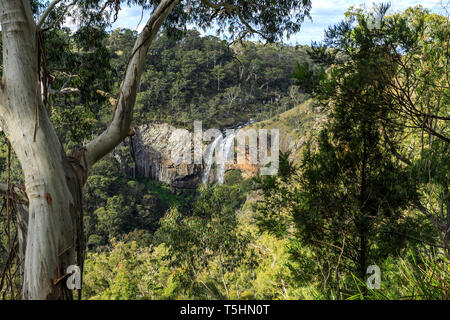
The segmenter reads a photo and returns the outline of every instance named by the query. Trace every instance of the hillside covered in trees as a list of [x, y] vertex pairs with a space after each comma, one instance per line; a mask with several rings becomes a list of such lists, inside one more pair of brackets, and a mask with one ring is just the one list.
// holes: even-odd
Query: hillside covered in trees
[[[249, 176], [244, 168], [227, 168], [223, 184], [198, 184], [196, 189], [181, 189], [123, 169], [134, 168], [136, 160], [132, 134], [123, 139], [123, 143], [90, 167], [82, 192], [83, 285], [80, 297], [84, 299], [284, 299], [450, 299], [450, 198], [448, 186], [450, 170], [449, 18], [418, 7], [392, 14], [385, 5], [377, 7], [383, 20], [374, 28], [371, 14], [351, 7], [345, 21], [328, 29], [322, 43], [300, 46], [242, 40], [230, 43], [213, 36], [203, 36], [195, 29], [160, 31], [149, 47], [133, 111], [132, 129], [152, 122], [192, 130], [194, 121], [202, 120], [204, 128], [237, 128], [246, 123], [245, 129], [280, 129], [281, 149], [278, 174], [274, 176]], [[40, 63], [45, 107], [64, 152], [73, 157], [107, 128], [120, 104], [124, 83], [139, 34], [127, 29], [108, 30], [102, 27], [86, 25], [75, 32], [56, 20], [57, 27], [45, 33]], [[2, 193], [0, 219], [0, 298], [9, 299], [21, 298], [24, 278], [22, 249], [28, 199], [24, 186], [26, 177], [7, 135], [3, 130], [0, 134], [0, 178]], [[369, 266], [377, 266], [381, 272], [380, 288], [375, 288], [367, 282]], [[45, 200], [51, 204], [54, 200], [45, 193]]]

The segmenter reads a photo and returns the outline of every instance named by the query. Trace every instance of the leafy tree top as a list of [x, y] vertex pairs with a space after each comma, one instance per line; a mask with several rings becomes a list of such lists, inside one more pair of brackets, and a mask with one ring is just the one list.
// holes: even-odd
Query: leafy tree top
[[[256, 34], [269, 42], [274, 42], [299, 31], [304, 18], [309, 16], [311, 5], [311, 0], [249, 0], [172, 0], [166, 4], [170, 5], [176, 1], [176, 6], [168, 16], [163, 25], [164, 28], [175, 33], [182, 31], [189, 25], [195, 25], [204, 30], [214, 28], [219, 34], [228, 35], [230, 40], [241, 40]], [[37, 16], [41, 16], [43, 27], [61, 27], [68, 17], [78, 26], [94, 25], [103, 28], [111, 26], [113, 22], [117, 20], [119, 11], [126, 6], [141, 6], [143, 15], [147, 11], [154, 12], [162, 0], [55, 0], [51, 2], [45, 2], [37, 0], [31, 0], [33, 9]], [[42, 20], [47, 14], [44, 12], [48, 12], [48, 18]]]

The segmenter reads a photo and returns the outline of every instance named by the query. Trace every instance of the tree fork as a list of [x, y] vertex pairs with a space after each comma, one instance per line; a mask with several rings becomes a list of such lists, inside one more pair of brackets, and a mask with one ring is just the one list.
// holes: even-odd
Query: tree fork
[[[68, 290], [63, 279], [69, 266], [76, 264], [82, 269], [84, 258], [84, 245], [82, 199], [82, 188], [88, 176], [88, 169], [123, 140], [128, 135], [132, 117], [132, 112], [149, 45], [155, 37], [165, 19], [180, 0], [163, 0], [154, 11], [145, 28], [138, 38], [127, 69], [111, 124], [102, 135], [86, 146], [75, 151], [70, 156], [66, 155], [51, 123], [45, 106], [40, 95], [39, 58], [36, 36], [38, 28], [33, 19], [29, 0], [0, 0], [0, 21], [2, 26], [3, 56], [4, 71], [0, 93], [0, 124], [19, 160], [25, 177], [25, 189], [28, 206], [28, 220], [23, 223], [26, 227], [20, 237], [27, 243], [22, 246], [25, 251], [22, 294], [24, 299], [73, 299], [72, 291]], [[35, 114], [39, 115], [39, 123]]]

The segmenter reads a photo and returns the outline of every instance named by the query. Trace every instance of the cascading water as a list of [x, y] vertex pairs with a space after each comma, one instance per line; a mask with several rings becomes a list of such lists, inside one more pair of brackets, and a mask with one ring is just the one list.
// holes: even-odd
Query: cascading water
[[202, 183], [206, 185], [209, 183], [210, 175], [211, 170], [213, 162], [216, 161], [217, 166], [216, 181], [220, 184], [224, 184], [224, 177], [227, 164], [234, 163], [234, 140], [239, 132], [239, 130], [248, 125], [254, 123], [254, 120], [250, 120], [248, 123], [240, 125], [236, 129], [232, 130], [227, 130], [226, 136], [220, 135], [207, 147], [204, 153], [204, 169], [202, 177]]
[[226, 169], [226, 165], [234, 160], [234, 139], [237, 134], [233, 129], [229, 134], [228, 132], [220, 147], [221, 154], [218, 160], [217, 167], [217, 180], [219, 184], [224, 184], [224, 176]]
[[223, 141], [223, 138], [220, 134], [206, 149], [204, 155], [204, 169], [202, 177], [202, 183], [206, 185], [209, 183], [209, 178], [212, 165], [215, 158], [214, 156], [217, 145]]

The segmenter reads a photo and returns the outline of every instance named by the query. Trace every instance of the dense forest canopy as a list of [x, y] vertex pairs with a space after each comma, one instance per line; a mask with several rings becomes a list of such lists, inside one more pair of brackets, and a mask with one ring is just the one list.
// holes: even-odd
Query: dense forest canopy
[[[37, 92], [42, 96], [36, 105], [31, 102], [21, 121], [7, 117], [15, 107], [1, 105], [8, 94], [1, 93], [0, 189], [2, 195], [0, 217], [0, 293], [3, 299], [28, 298], [73, 298], [64, 281], [49, 283], [25, 274], [41, 259], [44, 266], [52, 266], [54, 256], [62, 256], [55, 268], [65, 270], [68, 264], [79, 264], [83, 270], [81, 299], [448, 299], [450, 283], [449, 144], [449, 18], [418, 7], [391, 14], [388, 5], [377, 6], [379, 24], [373, 25], [373, 15], [361, 9], [349, 8], [344, 21], [327, 29], [323, 42], [304, 46], [292, 46], [279, 43], [284, 36], [297, 32], [311, 8], [311, 1], [209, 1], [80, 0], [76, 1], [16, 1], [30, 6], [30, 12], [39, 27], [32, 43], [36, 43], [37, 73], [33, 66], [23, 79], [34, 77], [39, 86], [26, 86], [33, 103]], [[181, 189], [126, 170], [136, 165], [133, 143], [133, 128], [148, 124], [166, 124], [191, 130], [194, 120], [202, 120], [205, 128], [233, 128], [254, 121], [248, 128], [282, 129], [285, 149], [280, 154], [278, 175], [250, 177], [247, 166], [227, 168], [223, 185], [200, 185], [195, 189]], [[26, 219], [30, 211], [40, 217], [35, 228], [46, 223], [73, 236], [41, 249], [47, 256], [34, 254], [25, 238], [34, 221]], [[63, 163], [39, 159], [40, 166], [54, 165], [42, 192], [29, 193], [37, 182], [31, 179], [26, 151], [42, 149]], [[127, 29], [109, 29], [126, 5], [139, 5], [152, 16], [141, 34]], [[72, 221], [59, 229], [30, 203], [40, 196], [38, 204], [59, 213], [59, 197], [78, 199], [60, 204]], [[4, 55], [11, 44], [8, 26], [2, 25], [2, 58], [0, 66], [3, 86], [20, 83], [10, 74], [12, 57]], [[376, 265], [383, 272], [379, 291], [366, 283], [368, 267]], [[25, 135], [26, 146], [23, 152], [11, 126], [17, 123]], [[222, 37], [202, 36], [200, 30], [218, 29]], [[50, 186], [56, 181], [68, 186], [71, 196], [57, 189]], [[54, 143], [58, 150], [46, 149], [42, 141]], [[73, 17], [75, 28], [66, 28], [64, 22]], [[30, 238], [41, 242], [46, 237], [38, 232]], [[8, 11], [10, 4], [0, 0], [0, 9]], [[77, 244], [71, 250], [61, 244]], [[64, 179], [56, 178], [60, 167]], [[250, 41], [255, 34], [261, 41]], [[36, 269], [45, 274], [50, 269]]]
[[[294, 72], [297, 60], [310, 61], [305, 48], [294, 48], [286, 45], [272, 44], [267, 45], [244, 42], [230, 46], [227, 42], [211, 36], [203, 37], [195, 30], [188, 30], [178, 42], [166, 34], [161, 34], [150, 47], [146, 65], [146, 70], [143, 74], [134, 112], [135, 126], [149, 121], [169, 123], [181, 127], [192, 128], [194, 120], [201, 119], [207, 128], [232, 126], [250, 119], [260, 120], [290, 109], [304, 99], [291, 76]], [[111, 106], [117, 93], [127, 60], [137, 35], [133, 31], [117, 29], [100, 35], [104, 47], [102, 52], [96, 51], [78, 56], [73, 52], [68, 52], [73, 60], [79, 59], [84, 74], [80, 77], [55, 79], [52, 84], [55, 91], [52, 100], [56, 106], [52, 115], [61, 127], [72, 122], [75, 116], [87, 127], [68, 128], [71, 130], [81, 130], [88, 134], [91, 127], [102, 128], [108, 123]], [[69, 40], [69, 29], [48, 40], [48, 51], [54, 52], [59, 43], [67, 39], [77, 46], [77, 41]], [[83, 143], [81, 134], [73, 132], [79, 144]], [[76, 87], [81, 95], [88, 94], [86, 98], [69, 91]], [[109, 76], [97, 77], [98, 71]]]

